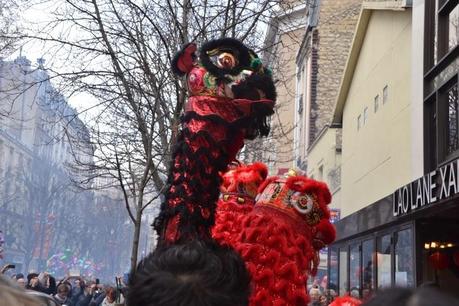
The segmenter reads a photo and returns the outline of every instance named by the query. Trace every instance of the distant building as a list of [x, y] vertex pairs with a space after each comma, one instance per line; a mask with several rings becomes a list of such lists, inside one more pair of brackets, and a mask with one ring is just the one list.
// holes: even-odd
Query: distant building
[[[341, 129], [331, 125], [334, 108], [339, 88], [358, 18], [362, 0], [312, 0], [307, 2], [307, 18], [306, 29], [296, 57], [296, 94], [294, 108], [294, 157], [295, 167], [303, 170], [310, 177], [327, 183], [332, 194], [332, 202], [329, 206], [332, 210], [334, 220], [338, 220], [341, 215]], [[320, 263], [318, 276], [321, 280], [327, 271], [326, 250], [320, 254]]]
[[[127, 211], [125, 197], [117, 179], [108, 175], [100, 175], [94, 181], [95, 210], [97, 215], [94, 226], [98, 231], [96, 235], [102, 239], [96, 243], [100, 246], [103, 245], [104, 252], [95, 253], [95, 258], [105, 266], [104, 272], [107, 276], [120, 275], [129, 271], [130, 267], [130, 262], [133, 244], [134, 224]], [[159, 213], [160, 203], [160, 197], [156, 197], [142, 212], [140, 233], [138, 247], [138, 260], [146, 256], [156, 248], [157, 236], [155, 231], [152, 226], [154, 220]], [[148, 201], [158, 193], [147, 188], [144, 195], [144, 200]], [[131, 211], [135, 217], [136, 208], [132, 205]], [[117, 254], [117, 256], [105, 256], [108, 254]], [[159, 176], [164, 180], [166, 179], [163, 175]], [[133, 202], [131, 197], [128, 202]]]
[[263, 50], [263, 61], [272, 68], [278, 94], [276, 112], [272, 117], [272, 130], [271, 137], [267, 141], [263, 139], [263, 155], [254, 159], [266, 162], [272, 171], [285, 171], [293, 167], [294, 155], [293, 137], [295, 112], [295, 58], [305, 31], [307, 16], [307, 5], [301, 1], [286, 1], [282, 7], [275, 13], [269, 24]]
[[26, 57], [19, 57], [13, 61], [0, 60], [0, 225], [5, 235], [5, 262], [14, 262], [19, 271], [42, 268], [51, 254], [66, 246], [77, 250], [81, 249], [80, 239], [72, 239], [63, 233], [85, 236], [81, 232], [87, 231], [83, 222], [78, 222], [84, 212], [94, 204], [92, 192], [84, 192], [73, 190], [71, 179], [79, 180], [76, 176], [69, 175], [66, 166], [74, 162], [75, 158], [88, 163], [92, 161], [92, 148], [89, 144], [89, 132], [78, 117], [76, 111], [69, 106], [63, 96], [54, 89], [43, 66], [44, 61], [39, 59], [36, 66], [32, 67], [31, 63]]
[[[115, 275], [121, 275], [129, 271], [132, 242], [133, 224], [127, 213], [125, 200], [122, 192], [118, 186], [118, 182], [115, 178], [97, 177], [94, 182], [94, 210], [97, 218], [92, 219], [93, 224], [94, 234], [97, 239], [92, 240], [94, 244], [93, 249], [98, 251], [93, 253], [93, 259], [104, 267], [103, 271], [100, 271], [100, 278], [110, 279]], [[107, 256], [107, 254], [116, 254], [116, 256]]]
[[[295, 166], [305, 171], [316, 179], [325, 181], [331, 185], [333, 190], [340, 186], [339, 178], [340, 166], [339, 156], [341, 145], [341, 132], [330, 126], [340, 82], [355, 29], [362, 0], [345, 0], [341, 1], [323, 0], [313, 0], [308, 2], [308, 20], [305, 34], [302, 39], [302, 43], [296, 58], [296, 94], [294, 143], [295, 149]], [[326, 138], [327, 145], [318, 143], [321, 138]], [[330, 155], [330, 150], [337, 151]]]

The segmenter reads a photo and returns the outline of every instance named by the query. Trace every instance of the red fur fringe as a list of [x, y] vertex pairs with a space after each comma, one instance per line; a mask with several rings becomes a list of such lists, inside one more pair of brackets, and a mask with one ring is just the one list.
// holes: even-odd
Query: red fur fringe
[[250, 165], [241, 165], [224, 173], [221, 175], [223, 180], [221, 187], [221, 192], [238, 192], [238, 184], [248, 184], [253, 183], [258, 185], [262, 183], [266, 179], [268, 172], [267, 167], [262, 163], [255, 163]]
[[309, 240], [292, 227], [288, 227], [287, 223], [277, 215], [260, 214], [254, 211], [241, 219], [242, 231], [234, 247], [244, 259], [253, 279], [253, 294], [250, 300], [250, 306], [278, 305], [289, 306], [306, 305], [309, 301], [305, 288], [307, 277], [308, 263], [312, 261], [315, 252]]
[[267, 167], [262, 163], [255, 163], [248, 165], [241, 165], [228, 171], [222, 175], [223, 181], [221, 188], [222, 193], [234, 193], [235, 195], [228, 198], [227, 200], [223, 199], [219, 199], [217, 206], [215, 224], [212, 230], [212, 235], [214, 239], [223, 244], [234, 246], [242, 229], [240, 219], [252, 211], [254, 203], [254, 198], [252, 199], [246, 194], [241, 194], [244, 198], [244, 203], [237, 203], [238, 192], [240, 191], [239, 186], [253, 184], [255, 193], [261, 183], [265, 180], [268, 173]]
[[359, 300], [349, 296], [345, 296], [341, 297], [337, 297], [333, 302], [328, 305], [330, 306], [357, 306], [362, 305], [362, 302]]
[[331, 194], [326, 184], [322, 182], [313, 180], [306, 177], [300, 176], [294, 176], [287, 178], [286, 184], [290, 189], [301, 192], [306, 193], [306, 192], [315, 194], [319, 199], [319, 203], [327, 205], [331, 202]]
[[336, 230], [334, 226], [330, 223], [329, 219], [322, 219], [318, 225], [316, 225], [316, 233], [314, 236], [314, 240], [319, 240], [323, 245], [319, 248], [323, 248], [326, 245], [331, 244], [336, 238]]

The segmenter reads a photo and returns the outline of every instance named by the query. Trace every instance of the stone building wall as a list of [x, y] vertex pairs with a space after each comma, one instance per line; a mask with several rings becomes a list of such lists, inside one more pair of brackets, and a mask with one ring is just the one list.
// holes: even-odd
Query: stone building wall
[[337, 95], [345, 65], [348, 57], [350, 47], [360, 11], [362, 0], [321, 0], [318, 25], [313, 31], [313, 46], [317, 48], [316, 53], [317, 58], [313, 60], [313, 71], [317, 71], [316, 84], [310, 84], [315, 88], [313, 97], [311, 97], [311, 115], [310, 138], [311, 145], [324, 127], [330, 123], [334, 110]]

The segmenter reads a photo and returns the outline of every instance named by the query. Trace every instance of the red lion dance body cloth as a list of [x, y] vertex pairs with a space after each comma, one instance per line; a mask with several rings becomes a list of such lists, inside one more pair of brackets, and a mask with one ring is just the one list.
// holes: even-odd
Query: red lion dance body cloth
[[252, 293], [249, 305], [272, 306], [306, 305], [309, 301], [306, 290], [307, 275], [316, 273], [318, 262], [318, 250], [335, 239], [335, 231], [329, 220], [329, 212], [327, 205], [332, 198], [325, 184], [292, 173], [287, 177], [276, 177], [267, 179], [267, 167], [261, 164], [234, 166], [236, 155], [244, 144], [244, 140], [267, 135], [270, 130], [266, 120], [273, 112], [276, 95], [270, 70], [263, 66], [257, 55], [237, 40], [225, 38], [208, 42], [201, 47], [198, 55], [195, 44], [185, 45], [173, 59], [173, 69], [179, 75], [186, 75], [186, 82], [189, 94], [177, 143], [173, 151], [167, 189], [155, 227], [159, 234], [159, 244], [169, 244], [191, 239], [215, 239], [220, 243], [232, 246], [243, 258], [252, 278]]

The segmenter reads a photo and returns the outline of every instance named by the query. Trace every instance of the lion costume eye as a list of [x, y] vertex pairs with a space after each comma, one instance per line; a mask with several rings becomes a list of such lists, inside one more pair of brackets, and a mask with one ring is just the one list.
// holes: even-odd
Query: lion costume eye
[[222, 52], [218, 54], [214, 54], [217, 52], [211, 55], [210, 59], [214, 65], [221, 69], [230, 70], [237, 66], [238, 65], [238, 61], [235, 55], [229, 52]]
[[237, 64], [237, 61], [233, 54], [226, 52], [222, 53], [218, 56], [218, 61], [217, 65], [221, 68], [226, 69], [230, 69], [234, 68]]
[[294, 207], [299, 213], [303, 214], [307, 214], [312, 211], [314, 204], [312, 197], [306, 194], [303, 194], [299, 192], [297, 192], [293, 194], [292, 199], [292, 203]]

